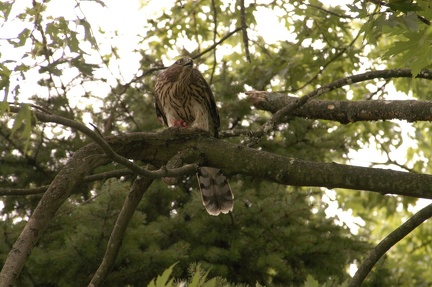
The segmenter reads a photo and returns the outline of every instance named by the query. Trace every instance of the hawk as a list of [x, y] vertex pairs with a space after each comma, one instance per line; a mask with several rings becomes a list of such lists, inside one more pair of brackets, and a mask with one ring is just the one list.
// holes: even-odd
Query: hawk
[[[209, 132], [212, 136], [217, 137], [220, 123], [219, 115], [217, 109], [214, 96], [208, 84], [202, 75], [197, 69], [193, 67], [194, 61], [190, 58], [181, 58], [163, 72], [158, 75], [155, 84], [155, 100], [156, 112], [158, 116], [162, 118], [165, 124], [169, 127], [175, 126], [195, 128]], [[233, 210], [233, 203], [234, 197], [227, 179], [223, 174], [220, 169], [209, 167], [201, 167], [198, 172], [197, 176], [202, 197], [202, 201], [208, 213], [215, 216], [220, 214], [221, 212], [225, 214]]]

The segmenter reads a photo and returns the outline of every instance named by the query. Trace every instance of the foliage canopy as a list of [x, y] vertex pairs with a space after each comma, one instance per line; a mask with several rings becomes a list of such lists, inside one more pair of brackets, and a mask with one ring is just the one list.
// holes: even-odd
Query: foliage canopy
[[[430, 99], [432, 74], [432, 7], [429, 0], [405, 1], [352, 1], [347, 5], [330, 5], [325, 1], [265, 0], [247, 1], [172, 1], [163, 7], [157, 0], [143, 1], [139, 14], [141, 20], [128, 35], [99, 25], [98, 15], [104, 15], [115, 2], [45, 0], [21, 5], [20, 1], [0, 2], [0, 35], [0, 91], [0, 201], [1, 211], [0, 262], [6, 265], [1, 276], [7, 276], [7, 255], [29, 221], [49, 221], [47, 229], [35, 230], [37, 241], [16, 282], [20, 286], [73, 286], [88, 284], [97, 274], [113, 229], [126, 208], [133, 213], [130, 221], [121, 222], [127, 230], [120, 242], [121, 248], [102, 286], [145, 286], [165, 270], [163, 282], [170, 273], [179, 280], [199, 280], [190, 269], [194, 266], [210, 271], [203, 278], [219, 278], [210, 283], [226, 286], [238, 284], [276, 286], [347, 286], [350, 264], [360, 264], [372, 247], [413, 214], [418, 198], [395, 191], [395, 196], [385, 196], [357, 187], [335, 186], [331, 178], [319, 178], [317, 186], [309, 188], [310, 177], [320, 174], [318, 166], [297, 180], [294, 175], [279, 174], [277, 168], [257, 174], [250, 158], [233, 158], [244, 166], [244, 172], [231, 173], [231, 186], [236, 196], [233, 216], [210, 217], [202, 207], [193, 173], [188, 173], [177, 186], [168, 186], [157, 178], [147, 190], [134, 211], [126, 203], [136, 191], [130, 186], [137, 176], [99, 149], [97, 168], [84, 172], [75, 181], [75, 171], [69, 171], [73, 189], [53, 218], [36, 218], [37, 210], [45, 208], [44, 201], [71, 163], [98, 141], [119, 141], [134, 132], [158, 132], [164, 130], [154, 113], [153, 93], [155, 74], [180, 56], [191, 56], [215, 93], [221, 116], [221, 141], [269, 153], [268, 162], [279, 156], [286, 157], [287, 167], [296, 159], [312, 162], [360, 163], [351, 157], [359, 150], [374, 149], [378, 158], [361, 163], [370, 168], [366, 173], [379, 173], [381, 168], [404, 171], [428, 180], [431, 171], [430, 115], [404, 101], [387, 110], [378, 105], [384, 100], [412, 100], [426, 107]], [[422, 286], [430, 284], [431, 222], [422, 225], [387, 253], [368, 277], [365, 286]], [[274, 111], [281, 110], [278, 101], [293, 97], [303, 99], [275, 121]], [[139, 151], [126, 148], [122, 151], [137, 165], [147, 164]], [[223, 162], [225, 153], [220, 150], [217, 155], [207, 155], [206, 161]], [[311, 94], [326, 104], [326, 109], [319, 109]], [[359, 104], [370, 104], [374, 108], [357, 112]], [[296, 115], [308, 106], [315, 114]], [[340, 114], [327, 116], [338, 105], [342, 105]], [[390, 185], [393, 179], [383, 177], [379, 185]], [[290, 175], [297, 184], [291, 186], [283, 183]], [[389, 69], [386, 77], [373, 72]], [[356, 83], [346, 77], [360, 74]], [[157, 158], [156, 169], [167, 161]], [[432, 198], [432, 193], [425, 192], [421, 197]], [[136, 134], [145, 142], [147, 134]], [[379, 115], [367, 117], [373, 109]], [[348, 121], [337, 120], [342, 113]], [[271, 108], [263, 108], [263, 101]]]

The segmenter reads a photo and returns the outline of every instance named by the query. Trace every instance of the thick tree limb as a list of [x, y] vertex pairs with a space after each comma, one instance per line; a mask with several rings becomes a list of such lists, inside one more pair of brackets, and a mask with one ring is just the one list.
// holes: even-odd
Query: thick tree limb
[[145, 192], [150, 186], [154, 179], [149, 179], [138, 177], [134, 182], [119, 214], [108, 242], [106, 251], [102, 261], [99, 267], [88, 286], [93, 287], [101, 286], [113, 267], [119, 251], [128, 225], [135, 211]]
[[[318, 97], [329, 92], [342, 87], [346, 85], [350, 85], [356, 83], [378, 78], [386, 79], [393, 78], [412, 78], [412, 73], [410, 69], [394, 69], [388, 70], [373, 71], [351, 76], [345, 78], [339, 79], [331, 83], [323, 85], [323, 86], [303, 96], [293, 103], [284, 107], [275, 113], [270, 121], [274, 124], [278, 124], [283, 122], [284, 118], [290, 115], [293, 111], [302, 106], [308, 101], [313, 98]], [[416, 78], [432, 80], [432, 70], [422, 70], [416, 77]]]
[[243, 174], [258, 177], [283, 184], [299, 186], [316, 186], [332, 188], [343, 188], [374, 191], [383, 194], [394, 194], [424, 198], [432, 198], [432, 175], [418, 174], [375, 168], [358, 167], [333, 163], [312, 162], [300, 160], [249, 148], [209, 137], [204, 134], [186, 130], [167, 130], [161, 133], [135, 133], [119, 137], [110, 137], [109, 142], [119, 153], [134, 159], [140, 159], [158, 166], [164, 164], [180, 151], [191, 147], [195, 149], [205, 157], [202, 164], [217, 167], [223, 169], [225, 174]]
[[[209, 137], [206, 133], [201, 133], [187, 129], [168, 129], [160, 133], [138, 133], [106, 138], [107, 142], [117, 154], [130, 159], [141, 160], [159, 167], [164, 165], [179, 152], [189, 148], [195, 149], [202, 159], [202, 164], [223, 169], [225, 174], [242, 174], [265, 179], [282, 184], [298, 186], [316, 186], [332, 188], [342, 188], [373, 191], [383, 194], [394, 194], [424, 198], [432, 198], [432, 175], [417, 174], [374, 168], [357, 167], [333, 163], [309, 162], [249, 148]], [[33, 247], [62, 203], [70, 196], [86, 175], [90, 174], [93, 169], [111, 162], [96, 144], [91, 144], [76, 152], [72, 158], [58, 174], [42, 198], [30, 219], [10, 252], [0, 275], [1, 282], [0, 286], [8, 286], [13, 285]]]
[[432, 203], [421, 210], [404, 223], [391, 233], [378, 244], [367, 256], [348, 285], [350, 287], [357, 287], [361, 285], [368, 274], [369, 274], [373, 267], [378, 261], [389, 249], [406, 236], [426, 220], [432, 216]]
[[95, 167], [105, 164], [109, 162], [106, 157], [97, 152], [96, 146], [92, 145], [79, 150], [75, 153], [73, 157], [60, 171], [47, 190], [38, 204], [34, 212], [11, 249], [0, 274], [0, 287], [13, 286], [34, 246], [35, 245], [60, 206], [74, 191], [75, 187], [79, 185], [85, 175], [90, 173]]
[[[406, 120], [410, 122], [419, 121], [432, 121], [432, 101], [401, 100], [389, 101], [380, 100], [374, 101], [357, 101], [317, 100], [312, 99], [291, 113], [292, 116], [305, 118], [330, 120], [339, 122], [345, 124], [360, 121], [367, 121], [388, 120], [395, 119]], [[260, 91], [253, 91], [245, 93], [249, 96], [249, 101], [258, 109], [268, 111], [274, 113], [286, 106], [295, 104], [298, 98], [285, 95], [285, 94]]]
[[[295, 111], [302, 107], [309, 101], [314, 98], [318, 97], [339, 88], [356, 83], [378, 78], [386, 79], [397, 78], [412, 78], [412, 74], [410, 69], [394, 69], [390, 70], [373, 71], [347, 77], [331, 82], [333, 83], [326, 84], [315, 90], [295, 100], [291, 101], [286, 105], [282, 107], [273, 114], [272, 118], [263, 125], [254, 133], [255, 137], [250, 140], [249, 146], [253, 145], [256, 142], [262, 137], [271, 132], [280, 124], [284, 122], [293, 115]], [[422, 70], [416, 77], [416, 78], [432, 80], [432, 70]], [[251, 91], [253, 92], [246, 92], [249, 95], [257, 92]]]

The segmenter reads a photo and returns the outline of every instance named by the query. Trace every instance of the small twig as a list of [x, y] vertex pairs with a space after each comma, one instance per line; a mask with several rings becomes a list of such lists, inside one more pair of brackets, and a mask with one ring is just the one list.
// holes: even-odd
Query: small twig
[[118, 91], [115, 93], [119, 95], [122, 94], [130, 87], [132, 83], [138, 82], [143, 78], [146, 76], [151, 74], [157, 71], [163, 70], [167, 68], [168, 67], [154, 67], [156, 68], [151, 68], [144, 71], [143, 71], [141, 75], [137, 76], [127, 83], [123, 85], [122, 84], [122, 89]]
[[0, 196], [19, 195], [30, 195], [39, 194], [43, 193], [48, 189], [49, 185], [45, 185], [43, 186], [32, 188], [0, 188]]
[[426, 220], [432, 216], [432, 203], [421, 210], [400, 226], [392, 232], [377, 245], [367, 256], [348, 285], [350, 287], [356, 287], [360, 286], [373, 267], [378, 261], [389, 249], [406, 236]]
[[[217, 44], [216, 43], [216, 40], [218, 28], [218, 19], [217, 6], [215, 2], [215, 0], [212, 0], [211, 2], [213, 14], [213, 26], [214, 24], [213, 31], [213, 45]], [[216, 46], [215, 49], [213, 51], [213, 64], [212, 71], [210, 77], [209, 84], [211, 85], [213, 81], [214, 75], [216, 70], [217, 60], [216, 54], [217, 51]]]
[[84, 182], [92, 182], [100, 180], [104, 181], [110, 178], [119, 178], [123, 176], [129, 175], [133, 175], [133, 174], [130, 169], [117, 169], [119, 170], [115, 170], [91, 175], [84, 177]]
[[261, 136], [263, 135], [261, 130], [253, 130], [234, 129], [230, 130], [224, 130], [219, 132], [218, 137], [219, 139], [235, 137], [241, 136], [254, 137]]
[[211, 51], [220, 44], [237, 32], [243, 29], [243, 27], [239, 27], [230, 32], [222, 38], [217, 42], [202, 52], [194, 56], [193, 59], [199, 58], [205, 54]]
[[245, 50], [246, 58], [249, 63], [251, 63], [251, 59], [250, 54], [248, 40], [247, 28], [246, 21], [245, 9], [244, 0], [240, 0], [240, 19], [242, 31], [243, 41], [244, 46]]
[[305, 83], [302, 86], [292, 90], [291, 92], [294, 92], [302, 89], [313, 82], [314, 81], [318, 78], [318, 76], [322, 74], [330, 64], [334, 62], [340, 57], [351, 47], [352, 47], [357, 40], [361, 34], [361, 32], [358, 32], [356, 36], [353, 39], [347, 46], [343, 48], [337, 53], [328, 61], [327, 61], [317, 73]]
[[[51, 53], [45, 32], [41, 24], [40, 18], [41, 16], [42, 8], [46, 1], [45, 0], [40, 3], [38, 3], [35, 1], [32, 2], [34, 11], [35, 10], [37, 10], [36, 15], [34, 18], [34, 28], [39, 32], [42, 39], [42, 49], [41, 49], [44, 57], [47, 62], [47, 67], [51, 65], [52, 64], [51, 57], [52, 57]], [[48, 74], [51, 82], [53, 83], [55, 82], [54, 80], [52, 71], [48, 68]], [[39, 42], [33, 34], [34, 30], [30, 33], [30, 37], [34, 40], [32, 41]], [[54, 86], [54, 88], [59, 96], [61, 94], [56, 86]], [[40, 4], [39, 9], [37, 9], [37, 4]], [[61, 77], [59, 80], [62, 81]], [[63, 87], [63, 82], [62, 85]]]
[[431, 26], [432, 24], [432, 22], [424, 17], [420, 15], [417, 15], [418, 19], [423, 23], [429, 26]]
[[[17, 195], [27, 195], [40, 194], [45, 192], [49, 188], [49, 184], [37, 187], [31, 188], [0, 188], [0, 196]], [[97, 174], [91, 175], [84, 177], [83, 182], [87, 183], [96, 181], [100, 180], [104, 181], [110, 178], [118, 178], [122, 176], [131, 175], [135, 174], [129, 169], [118, 169], [120, 170], [115, 170]]]
[[390, 154], [391, 152], [388, 147], [387, 147], [382, 143], [379, 140], [376, 135], [374, 136], [376, 143], [380, 144], [379, 145], [379, 149], [381, 149], [385, 154], [387, 158], [387, 162], [385, 164], [389, 166], [391, 164], [392, 164], [401, 168], [409, 172], [414, 173], [420, 173], [415, 170], [416, 169], [410, 168], [402, 164], [400, 164], [395, 160], [391, 158]]
[[384, 92], [386, 87], [390, 82], [392, 80], [388, 79], [387, 79], [384, 84], [379, 87], [378, 87], [376, 91], [371, 93], [367, 96], [364, 98], [367, 100], [372, 100], [374, 96], [378, 95], [380, 92]]
[[90, 123], [88, 124], [92, 126], [99, 136], [103, 138], [103, 135], [100, 131], [97, 126], [92, 123]]
[[355, 19], [354, 17], [346, 15], [342, 15], [326, 9], [322, 7], [315, 5], [306, 3], [302, 3], [305, 5], [322, 11], [328, 14], [332, 15], [336, 17], [348, 19]]

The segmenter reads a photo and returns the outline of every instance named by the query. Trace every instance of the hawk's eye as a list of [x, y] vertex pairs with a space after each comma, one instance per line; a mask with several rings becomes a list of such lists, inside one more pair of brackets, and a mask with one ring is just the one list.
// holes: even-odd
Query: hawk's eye
[[192, 67], [193, 65], [193, 60], [189, 58], [182, 58], [178, 60], [173, 64], [184, 66], [187, 66]]

